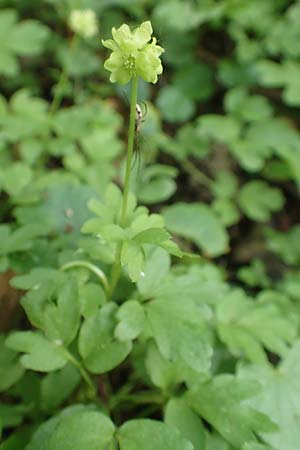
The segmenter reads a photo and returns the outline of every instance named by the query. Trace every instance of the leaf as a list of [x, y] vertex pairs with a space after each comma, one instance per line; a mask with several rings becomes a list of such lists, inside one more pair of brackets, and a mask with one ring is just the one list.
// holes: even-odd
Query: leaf
[[80, 450], [84, 449], [95, 450], [104, 449], [111, 441], [113, 437], [115, 427], [111, 420], [101, 412], [93, 411], [84, 411], [72, 414], [71, 414], [64, 417], [59, 423], [50, 437], [47, 450]]
[[217, 328], [220, 339], [227, 345], [229, 349], [235, 356], [240, 357], [245, 356], [255, 363], [265, 363], [267, 359], [263, 349], [265, 348], [279, 355], [284, 355], [287, 349], [287, 344], [292, 343], [297, 334], [295, 326], [288, 320], [283, 317], [280, 309], [273, 303], [263, 303], [250, 301], [240, 289], [227, 294], [222, 301], [218, 304], [216, 309], [217, 323]]
[[143, 271], [143, 275], [138, 280], [137, 284], [139, 292], [143, 295], [144, 298], [151, 297], [159, 286], [168, 273], [170, 269], [170, 257], [168, 253], [163, 249], [159, 248], [154, 248], [147, 256], [145, 265]]
[[238, 121], [233, 117], [217, 115], [213, 114], [202, 116], [198, 119], [198, 131], [201, 136], [211, 138], [211, 139], [229, 144], [234, 140], [238, 138], [240, 130], [240, 125]]
[[49, 31], [47, 27], [34, 20], [27, 20], [17, 24], [17, 14], [15, 10], [6, 9], [6, 10], [1, 11], [0, 18], [0, 72], [2, 75], [9, 76], [16, 75], [19, 70], [19, 66], [16, 60], [16, 55], [34, 55], [38, 53], [43, 49], [44, 43], [49, 34]]
[[81, 328], [79, 336], [79, 352], [83, 359], [85, 366], [93, 373], [104, 373], [109, 371], [120, 364], [127, 356], [130, 353], [132, 345], [130, 340], [122, 342], [114, 339], [114, 330], [116, 323], [114, 316], [117, 307], [113, 304], [108, 304], [103, 307], [94, 315], [85, 320]]
[[213, 71], [209, 65], [204, 63], [198, 60], [197, 63], [191, 62], [190, 64], [178, 67], [178, 70], [174, 73], [173, 82], [186, 96], [192, 100], [201, 101], [206, 100], [211, 97], [214, 91]]
[[273, 252], [277, 255], [287, 264], [292, 265], [296, 265], [300, 263], [300, 226], [296, 225], [283, 233], [279, 231], [271, 229], [266, 229], [267, 243], [267, 248]]
[[127, 341], [132, 340], [138, 337], [142, 332], [144, 328], [145, 322], [145, 315], [143, 306], [135, 300], [130, 300], [123, 303], [118, 310], [116, 314], [116, 317], [119, 322], [115, 330], [114, 335], [118, 340], [123, 341]]
[[161, 112], [162, 115], [165, 120], [170, 123], [183, 122], [189, 119], [194, 115], [195, 111], [195, 103], [183, 94], [183, 92], [176, 86], [169, 85], [161, 89], [158, 95], [157, 102], [157, 106]]
[[5, 404], [0, 402], [0, 422], [3, 428], [7, 428], [16, 427], [23, 423], [24, 417], [30, 410], [30, 406], [22, 404], [14, 405], [9, 404]]
[[238, 270], [237, 275], [240, 280], [246, 284], [251, 287], [259, 287], [266, 288], [270, 286], [270, 280], [267, 274], [265, 264], [261, 260], [257, 259], [253, 259], [249, 266], [242, 267]]
[[214, 195], [218, 198], [224, 198], [229, 199], [234, 197], [238, 188], [238, 181], [235, 175], [230, 172], [224, 171], [219, 171], [216, 175], [215, 181], [214, 182], [212, 186], [212, 191]]
[[0, 392], [5, 391], [15, 384], [22, 376], [24, 372], [24, 369], [20, 363], [18, 359], [18, 354], [4, 346], [4, 336], [0, 334]]
[[44, 190], [38, 203], [34, 206], [26, 206], [17, 208], [16, 215], [19, 221], [24, 224], [38, 223], [40, 227], [45, 229], [47, 233], [61, 236], [65, 236], [74, 244], [74, 237], [79, 236], [81, 228], [84, 222], [90, 217], [90, 213], [87, 207], [87, 202], [94, 193], [92, 189], [86, 185], [79, 185], [74, 183], [59, 181]]
[[213, 211], [207, 205], [198, 203], [192, 203], [188, 204], [182, 203], [178, 203], [163, 209], [163, 216], [166, 222], [166, 227], [172, 232], [178, 234], [195, 242], [208, 256], [218, 256], [224, 253], [228, 250], [228, 236], [225, 229]]
[[271, 213], [280, 210], [283, 206], [284, 202], [284, 198], [280, 190], [276, 188], [272, 188], [264, 181], [255, 180], [247, 183], [241, 188], [239, 195], [239, 202], [240, 206], [246, 215], [251, 219], [262, 222], [269, 220], [271, 216]]
[[21, 162], [17, 162], [12, 164], [1, 173], [1, 181], [3, 189], [10, 195], [13, 197], [21, 194], [24, 189], [29, 185], [32, 180], [33, 174], [32, 169], [25, 164]]
[[257, 95], [249, 95], [244, 87], [238, 87], [232, 89], [227, 92], [225, 99], [225, 107], [227, 111], [234, 114], [238, 117], [245, 121], [252, 121], [254, 122], [263, 120], [268, 118], [272, 116], [272, 108], [266, 97], [261, 96]]
[[3, 255], [8, 255], [17, 252], [28, 251], [32, 248], [33, 244], [33, 240], [39, 236], [43, 235], [43, 231], [39, 227], [32, 224], [29, 226], [19, 227], [14, 231], [11, 230], [8, 225], [0, 225], [0, 253]]
[[205, 438], [204, 427], [201, 420], [193, 410], [187, 405], [183, 399], [179, 398], [171, 398], [168, 402], [165, 409], [165, 421], [168, 425], [173, 426], [188, 440], [193, 444], [195, 450], [205, 450]]
[[53, 342], [51, 342], [37, 332], [27, 331], [14, 332], [7, 338], [5, 343], [8, 348], [19, 352], [26, 353], [19, 359], [24, 367], [29, 369], [44, 372], [50, 372], [61, 368], [65, 366], [67, 362], [65, 356], [63, 349], [58, 345]]
[[175, 429], [161, 422], [148, 419], [136, 419], [124, 423], [119, 429], [117, 433], [117, 439], [121, 450], [156, 450], [160, 449], [167, 450], [193, 450], [193, 445], [179, 434]]
[[300, 386], [299, 382], [300, 378], [300, 344], [297, 342], [279, 365], [275, 368], [270, 365], [262, 366], [249, 365], [240, 367], [238, 373], [238, 377], [244, 382], [251, 382], [255, 379], [261, 386], [261, 391], [252, 399], [248, 401], [250, 405], [270, 417], [272, 421], [279, 426], [278, 430], [270, 434], [265, 434], [261, 429], [260, 434], [264, 441], [265, 441], [277, 450], [298, 450], [300, 435], [300, 403], [299, 398]]
[[1, 122], [4, 129], [6, 138], [11, 142], [17, 142], [20, 140], [45, 137], [49, 136], [50, 128], [49, 117], [48, 119], [47, 111], [48, 105], [46, 101], [40, 98], [34, 97], [31, 94], [27, 89], [21, 89], [14, 93], [10, 100], [10, 108], [7, 114], [1, 118]]
[[100, 284], [92, 283], [87, 283], [79, 287], [79, 300], [81, 309], [81, 313], [85, 319], [92, 316], [98, 311], [99, 307], [104, 305], [106, 301], [106, 297], [103, 289]]
[[259, 384], [255, 381], [249, 381], [239, 380], [231, 375], [219, 375], [212, 380], [197, 386], [186, 394], [186, 399], [189, 405], [202, 417], [208, 422], [230, 443], [236, 448], [240, 448], [244, 443], [252, 441], [257, 441], [256, 436], [257, 432], [272, 432], [278, 428], [269, 420], [267, 416], [248, 406], [245, 401], [258, 393], [259, 389]]
[[43, 423], [35, 432], [30, 442], [26, 447], [26, 450], [80, 450], [84, 449], [95, 450], [104, 449], [112, 441], [115, 428], [111, 420], [105, 415], [94, 407], [81, 405], [74, 405], [65, 409], [57, 415]]
[[292, 106], [296, 106], [300, 104], [300, 99], [299, 90], [300, 84], [299, 82], [300, 66], [298, 62], [288, 59], [278, 64], [271, 61], [262, 61], [258, 63], [256, 68], [261, 82], [264, 85], [270, 87], [283, 87], [283, 97], [286, 103]]
[[148, 304], [146, 310], [148, 319], [152, 332], [153, 338], [156, 342], [161, 353], [166, 359], [175, 361], [181, 358], [188, 366], [201, 373], [209, 370], [212, 354], [212, 350], [202, 313], [200, 308], [199, 308], [191, 302], [183, 304], [181, 300], [175, 301], [156, 300]]
[[134, 236], [133, 240], [139, 244], [149, 244], [158, 245], [170, 239], [170, 235], [165, 229], [159, 228], [149, 228], [146, 230], [142, 231]]
[[144, 252], [139, 244], [132, 240], [128, 240], [123, 243], [121, 255], [121, 265], [127, 267], [129, 276], [132, 281], [135, 282], [139, 279], [140, 275], [143, 270], [145, 257], [144, 256]]
[[52, 340], [61, 340], [66, 347], [73, 341], [77, 334], [80, 323], [80, 307], [78, 298], [77, 283], [75, 278], [70, 278], [66, 284], [64, 284], [58, 294], [57, 300], [56, 304], [49, 302], [46, 306], [44, 312], [44, 330], [47, 336]]

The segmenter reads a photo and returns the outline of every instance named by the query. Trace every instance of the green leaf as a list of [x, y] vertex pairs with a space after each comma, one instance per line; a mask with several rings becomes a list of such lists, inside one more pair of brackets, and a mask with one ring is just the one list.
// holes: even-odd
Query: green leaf
[[270, 280], [267, 274], [265, 264], [261, 260], [257, 259], [253, 259], [249, 266], [245, 266], [240, 268], [237, 273], [238, 278], [246, 284], [251, 287], [259, 287], [266, 288], [270, 286]]
[[214, 195], [218, 198], [224, 198], [228, 199], [233, 198], [238, 188], [238, 182], [237, 178], [233, 173], [225, 171], [219, 171], [216, 175], [215, 181], [214, 182], [212, 186], [212, 191]]
[[133, 238], [134, 241], [140, 244], [149, 244], [158, 245], [166, 241], [170, 238], [170, 234], [164, 229], [160, 228], [148, 228], [148, 229], [141, 232], [135, 235]]
[[189, 119], [194, 115], [195, 111], [195, 106], [194, 102], [187, 97], [185, 95], [182, 91], [175, 86], [170, 85], [161, 89], [158, 96], [157, 101], [157, 106], [165, 120], [172, 123], [177, 122], [181, 122], [185, 121]]
[[115, 339], [114, 336], [114, 332], [116, 321], [114, 317], [116, 310], [116, 306], [113, 304], [109, 304], [101, 308], [101, 309], [94, 315], [85, 320], [81, 328], [79, 336], [79, 351], [83, 359], [85, 366], [93, 373], [104, 373], [109, 371], [120, 364], [127, 356], [130, 353], [132, 345], [130, 340], [122, 342]]
[[32, 432], [31, 428], [20, 428], [22, 429], [16, 431], [7, 438], [0, 446], [0, 450], [17, 450], [24, 449], [29, 440], [31, 436]]
[[17, 208], [16, 215], [19, 221], [24, 224], [28, 224], [37, 223], [49, 233], [60, 236], [64, 236], [72, 242], [74, 247], [74, 237], [79, 236], [81, 228], [84, 222], [90, 217], [90, 213], [87, 207], [87, 202], [94, 193], [92, 189], [85, 185], [78, 185], [74, 183], [59, 181], [43, 190], [39, 202], [33, 206], [26, 206]]
[[198, 120], [198, 131], [201, 136], [210, 138], [211, 139], [229, 144], [239, 136], [240, 130], [240, 125], [238, 121], [233, 117], [225, 116], [211, 114], [209, 115], [201, 116]]
[[156, 288], [160, 287], [161, 283], [168, 273], [170, 269], [170, 256], [164, 249], [156, 248], [151, 250], [150, 254], [147, 255], [146, 262], [143, 270], [144, 274], [138, 280], [137, 284], [139, 292], [143, 295], [144, 298], [151, 297], [155, 292]]
[[52, 340], [61, 340], [64, 345], [67, 346], [73, 341], [77, 334], [80, 323], [80, 307], [78, 298], [77, 283], [75, 278], [70, 278], [66, 284], [59, 291], [56, 304], [52, 303], [47, 304], [44, 311], [44, 330], [47, 336]]
[[238, 373], [239, 378], [244, 382], [252, 382], [253, 379], [261, 385], [261, 389], [257, 396], [250, 400], [248, 404], [265, 414], [266, 414], [279, 426], [278, 430], [271, 434], [265, 434], [262, 429], [260, 434], [265, 441], [276, 449], [294, 450], [298, 450], [300, 435], [300, 403], [299, 398], [300, 386], [299, 382], [300, 378], [300, 344], [297, 342], [279, 365], [275, 368], [270, 365], [266, 366], [253, 366], [255, 365], [241, 367]]
[[30, 406], [21, 404], [16, 405], [6, 404], [0, 402], [0, 422], [3, 428], [7, 428], [16, 427], [23, 423], [24, 417], [30, 410]]
[[22, 192], [28, 185], [32, 180], [33, 174], [32, 169], [25, 164], [21, 162], [17, 162], [12, 164], [1, 173], [1, 181], [3, 188], [7, 193], [13, 197], [18, 195], [22, 193]]
[[121, 450], [156, 450], [160, 449], [167, 450], [193, 450], [193, 445], [179, 434], [175, 429], [161, 422], [148, 419], [136, 419], [124, 423], [119, 429], [117, 433], [117, 439]]
[[283, 317], [280, 309], [273, 303], [263, 303], [250, 301], [240, 289], [227, 294], [222, 301], [218, 303], [216, 310], [217, 322], [217, 328], [220, 339], [226, 344], [231, 352], [236, 356], [245, 356], [254, 362], [261, 363], [265, 363], [267, 359], [263, 349], [265, 348], [279, 355], [284, 355], [287, 349], [287, 344], [292, 343], [296, 336], [296, 328], [290, 321]]
[[133, 282], [136, 282], [139, 278], [143, 270], [144, 264], [145, 259], [143, 250], [139, 244], [132, 240], [125, 241], [122, 247], [121, 258], [121, 265], [127, 267], [129, 276]]
[[266, 229], [267, 243], [267, 248], [271, 251], [278, 255], [286, 264], [292, 265], [296, 265], [300, 263], [300, 226], [296, 225], [283, 233], [272, 229]]
[[116, 317], [119, 322], [115, 330], [114, 335], [118, 340], [123, 341], [127, 341], [132, 340], [138, 337], [142, 332], [144, 328], [145, 322], [145, 315], [143, 307], [140, 303], [135, 300], [129, 300], [121, 305], [116, 314]]
[[165, 219], [167, 228], [173, 233], [178, 234], [195, 242], [208, 256], [218, 256], [228, 251], [228, 236], [223, 226], [213, 211], [207, 205], [198, 203], [184, 204], [186, 203], [178, 203], [163, 210], [163, 215]]
[[210, 66], [200, 61], [197, 61], [183, 66], [178, 68], [178, 69], [174, 74], [173, 82], [186, 96], [192, 100], [201, 101], [206, 100], [211, 97], [214, 91], [214, 87], [213, 72]]
[[33, 97], [27, 89], [21, 89], [14, 93], [10, 101], [10, 108], [8, 112], [1, 120], [2, 125], [5, 131], [6, 138], [11, 142], [16, 142], [20, 140], [28, 139], [39, 136], [39, 138], [48, 136], [50, 131], [50, 126], [49, 119], [47, 115], [47, 111], [48, 105], [46, 101], [40, 98]]
[[0, 335], [0, 392], [5, 391], [15, 384], [22, 376], [24, 372], [24, 369], [20, 363], [18, 359], [18, 354], [4, 346], [4, 342], [5, 338], [3, 335]]
[[93, 283], [87, 283], [79, 287], [79, 300], [81, 309], [81, 313], [85, 319], [86, 318], [93, 316], [97, 311], [99, 307], [104, 305], [106, 301], [106, 297], [103, 288], [99, 284]]
[[21, 356], [20, 361], [24, 367], [33, 370], [44, 372], [50, 372], [61, 368], [65, 366], [67, 361], [66, 360], [64, 352], [61, 346], [56, 344], [55, 342], [51, 342], [38, 333], [36, 332], [28, 331], [20, 332], [13, 332], [6, 340], [7, 348], [27, 354]]
[[259, 412], [247, 405], [246, 400], [256, 395], [259, 390], [259, 385], [257, 381], [251, 381], [237, 380], [233, 375], [219, 375], [212, 380], [197, 386], [186, 394], [187, 401], [194, 410], [209, 423], [230, 443], [236, 448], [240, 448], [244, 443], [252, 441], [257, 441], [256, 436], [257, 432], [272, 432], [278, 428], [269, 420], [267, 416]]
[[231, 226], [236, 223], [239, 222], [240, 218], [240, 213], [235, 203], [231, 200], [226, 198], [222, 198], [220, 197], [213, 201], [212, 206], [213, 209], [218, 217], [219, 217], [222, 224], [227, 227]]
[[168, 402], [165, 409], [165, 422], [169, 425], [174, 427], [187, 439], [193, 444], [195, 450], [205, 450], [205, 438], [204, 427], [201, 420], [197, 415], [186, 403], [183, 399], [179, 398], [171, 398]]
[[74, 405], [66, 409], [56, 416], [45, 422], [37, 429], [25, 450], [80, 450], [84, 449], [97, 450], [106, 448], [112, 441], [115, 428], [111, 420], [105, 415], [91, 406]]
[[241, 188], [239, 195], [239, 202], [240, 206], [246, 215], [251, 219], [262, 222], [269, 220], [271, 216], [271, 213], [280, 210], [284, 204], [284, 197], [280, 190], [276, 188], [272, 188], [264, 181], [255, 180], [247, 183]]
[[71, 414], [66, 416], [60, 421], [55, 430], [50, 437], [48, 446], [48, 450], [80, 450], [84, 449], [95, 450], [104, 449], [111, 441], [113, 437], [115, 427], [111, 420], [102, 413], [94, 411], [87, 411]]
[[237, 87], [227, 92], [225, 99], [225, 107], [227, 111], [234, 114], [243, 120], [248, 121], [254, 122], [263, 120], [268, 118], [272, 116], [272, 108], [270, 104], [266, 98], [262, 96], [256, 95], [249, 95], [245, 89], [241, 87]]
[[271, 61], [262, 61], [257, 64], [257, 70], [261, 83], [266, 86], [271, 87], [283, 87], [283, 97], [285, 101], [288, 105], [295, 106], [300, 105], [300, 98], [299, 91], [300, 85], [299, 80], [300, 70], [300, 66], [298, 62], [291, 60], [285, 60], [279, 64]]
[[212, 350], [207, 329], [206, 328], [201, 309], [199, 308], [190, 301], [183, 304], [181, 299], [172, 301], [160, 300], [153, 301], [146, 307], [147, 315], [153, 336], [161, 353], [166, 359], [173, 360], [182, 359], [188, 366], [201, 373], [209, 370], [210, 366], [210, 361], [212, 354]]
[[16, 11], [7, 9], [2, 11], [0, 15], [0, 72], [2, 75], [9, 76], [16, 75], [19, 69], [19, 65], [16, 59], [16, 55], [34, 55], [40, 52], [43, 48], [45, 40], [49, 34], [48, 28], [38, 22], [33, 20], [27, 20], [17, 24], [17, 15]]

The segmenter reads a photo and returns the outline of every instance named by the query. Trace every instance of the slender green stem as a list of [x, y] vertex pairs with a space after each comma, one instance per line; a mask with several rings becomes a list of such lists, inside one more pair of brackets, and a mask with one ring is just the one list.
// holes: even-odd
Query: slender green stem
[[125, 226], [126, 222], [127, 209], [128, 197], [130, 185], [130, 178], [132, 167], [132, 160], [134, 144], [135, 134], [135, 129], [136, 107], [137, 102], [138, 82], [138, 78], [133, 76], [132, 83], [131, 95], [130, 112], [130, 117], [128, 138], [127, 155], [126, 168], [124, 186], [123, 199], [121, 213], [121, 217], [120, 222], [121, 226]]
[[[64, 61], [63, 65], [58, 82], [55, 88], [54, 97], [53, 97], [51, 105], [50, 104], [49, 114], [52, 115], [57, 111], [60, 106], [63, 97], [62, 92], [62, 88], [68, 79], [68, 64]], [[70, 43], [69, 47], [69, 51], [72, 53], [75, 45], [76, 35], [74, 34]]]
[[[138, 85], [138, 78], [133, 76], [132, 83], [131, 93], [130, 112], [130, 116], [128, 138], [127, 153], [126, 168], [125, 175], [123, 196], [120, 219], [120, 224], [123, 228], [126, 224], [128, 199], [130, 186], [130, 178], [132, 166], [132, 159], [134, 146], [135, 132], [136, 106], [137, 101]], [[117, 245], [116, 253], [115, 262], [112, 269], [111, 276], [110, 284], [108, 292], [108, 298], [111, 298], [118, 282], [121, 272], [121, 261], [122, 243]]]
[[105, 292], [107, 292], [109, 288], [108, 281], [106, 276], [102, 270], [97, 266], [87, 261], [80, 260], [77, 260], [66, 263], [60, 269], [63, 271], [69, 270], [69, 269], [82, 267], [87, 269], [94, 273], [100, 280], [104, 288]]
[[68, 349], [64, 348], [64, 352], [68, 361], [73, 365], [78, 368], [79, 372], [80, 372], [82, 377], [86, 383], [90, 390], [91, 396], [95, 398], [97, 394], [97, 390], [95, 385], [88, 373], [80, 362], [70, 353]]

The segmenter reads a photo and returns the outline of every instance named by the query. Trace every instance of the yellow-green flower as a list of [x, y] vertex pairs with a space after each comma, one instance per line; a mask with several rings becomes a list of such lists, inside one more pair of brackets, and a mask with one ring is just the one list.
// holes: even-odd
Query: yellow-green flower
[[103, 45], [113, 51], [103, 66], [111, 72], [110, 79], [111, 82], [116, 82], [120, 84], [126, 84], [132, 77], [139, 76], [148, 82], [157, 83], [157, 77], [163, 72], [160, 56], [163, 53], [164, 49], [156, 44], [157, 40], [153, 37], [151, 41], [153, 29], [150, 21], [146, 21], [133, 31], [131, 31], [128, 25], [124, 24], [118, 29], [114, 28], [112, 30], [113, 39], [102, 41]]
[[72, 30], [76, 33], [80, 35], [85, 38], [90, 38], [96, 35], [98, 32], [97, 18], [95, 12], [91, 9], [87, 9], [83, 10], [72, 10], [69, 17], [69, 25]]

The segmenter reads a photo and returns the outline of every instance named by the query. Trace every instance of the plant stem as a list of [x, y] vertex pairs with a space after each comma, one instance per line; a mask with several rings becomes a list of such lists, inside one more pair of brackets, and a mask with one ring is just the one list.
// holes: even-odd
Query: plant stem
[[132, 82], [131, 96], [130, 111], [130, 117], [128, 138], [127, 155], [126, 168], [124, 185], [123, 200], [122, 204], [120, 224], [124, 227], [126, 223], [126, 218], [128, 198], [129, 191], [130, 185], [130, 177], [132, 166], [132, 160], [134, 144], [135, 134], [135, 129], [136, 107], [137, 101], [138, 81], [138, 77], [133, 77]]
[[87, 385], [90, 389], [91, 396], [94, 398], [97, 394], [96, 386], [95, 385], [88, 373], [79, 361], [70, 353], [68, 349], [64, 348], [65, 356], [66, 354], [66, 359], [73, 365], [78, 368], [78, 369]]
[[106, 294], [109, 288], [109, 287], [107, 278], [103, 271], [97, 266], [87, 261], [79, 260], [77, 260], [66, 263], [59, 269], [63, 271], [68, 270], [74, 268], [82, 267], [87, 269], [94, 273], [100, 280], [103, 286]]
[[[52, 115], [57, 111], [60, 106], [62, 99], [62, 87], [66, 82], [68, 78], [68, 64], [64, 61], [63, 65], [57, 85], [56, 85], [53, 99], [49, 109], [49, 114]], [[76, 35], [74, 34], [71, 41], [69, 45], [69, 49], [70, 53], [73, 51], [75, 43], [76, 37]]]
[[[127, 216], [127, 208], [129, 191], [130, 185], [130, 178], [132, 166], [132, 159], [134, 146], [135, 132], [135, 126], [136, 110], [138, 87], [138, 78], [133, 76], [132, 80], [131, 93], [130, 112], [130, 116], [128, 138], [127, 152], [126, 169], [125, 175], [123, 195], [121, 211], [120, 218], [120, 225], [125, 228]], [[116, 250], [116, 255], [114, 264], [112, 268], [110, 284], [108, 292], [108, 298], [111, 298], [118, 282], [121, 272], [121, 261], [120, 263], [122, 248], [122, 243], [119, 243]]]

